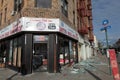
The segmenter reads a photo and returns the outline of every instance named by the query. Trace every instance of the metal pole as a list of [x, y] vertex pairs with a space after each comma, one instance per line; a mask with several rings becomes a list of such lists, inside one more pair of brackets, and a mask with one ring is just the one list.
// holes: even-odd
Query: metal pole
[[107, 28], [105, 28], [105, 32], [106, 38], [107, 49], [109, 49], [108, 40], [107, 32]]
[[[108, 39], [107, 31], [107, 28], [105, 26], [105, 29], [106, 41], [107, 46], [106, 53], [109, 48]], [[109, 67], [109, 71], [111, 76], [111, 72], [110, 61], [110, 57], [108, 57]]]

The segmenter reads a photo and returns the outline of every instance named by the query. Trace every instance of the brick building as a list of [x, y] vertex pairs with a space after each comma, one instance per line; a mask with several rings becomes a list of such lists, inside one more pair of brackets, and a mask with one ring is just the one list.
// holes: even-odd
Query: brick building
[[94, 51], [93, 43], [94, 45], [93, 41], [94, 41], [93, 29], [92, 20], [92, 7], [91, 0], [77, 0], [77, 30], [79, 34], [79, 40], [78, 38], [79, 42], [78, 49], [79, 54], [78, 52], [79, 56], [78, 54], [79, 58], [79, 62], [81, 60], [86, 60], [86, 59], [91, 57], [93, 55]]
[[[26, 74], [32, 73], [34, 71], [38, 70], [40, 71], [41, 66], [46, 68], [45, 72], [46, 71], [51, 72], [49, 73], [55, 72], [59, 72], [59, 70], [60, 66], [64, 66], [64, 65], [73, 63], [73, 62], [77, 63], [83, 56], [83, 60], [91, 56], [88, 53], [91, 48], [91, 44], [93, 40], [92, 28], [91, 7], [91, 0], [39, 0], [0, 0], [0, 53], [1, 53], [0, 57], [5, 58], [5, 62], [6, 66], [21, 72], [21, 73]], [[86, 47], [88, 52], [85, 52]], [[84, 7], [85, 8], [80, 8], [80, 7]]]

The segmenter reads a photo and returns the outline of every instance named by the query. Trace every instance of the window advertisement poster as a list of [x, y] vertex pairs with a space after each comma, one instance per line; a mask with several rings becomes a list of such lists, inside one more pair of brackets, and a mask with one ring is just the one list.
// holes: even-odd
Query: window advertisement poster
[[110, 60], [112, 72], [114, 79], [115, 80], [120, 80], [119, 72], [118, 67], [117, 61], [116, 58], [116, 54], [114, 49], [108, 49]]

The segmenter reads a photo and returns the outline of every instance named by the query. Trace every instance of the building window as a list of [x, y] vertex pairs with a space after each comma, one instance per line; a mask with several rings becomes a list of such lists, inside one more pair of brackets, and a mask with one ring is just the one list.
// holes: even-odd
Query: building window
[[35, 7], [44, 8], [51, 8], [51, 4], [52, 4], [51, 0], [36, 0], [35, 3]]
[[17, 1], [19, 0], [14, 0], [14, 11], [17, 11]]
[[68, 14], [68, 2], [65, 0], [61, 0], [61, 11], [67, 18]]
[[20, 11], [22, 7], [23, 1], [24, 0], [14, 0], [14, 11]]
[[73, 23], [75, 26], [75, 11], [73, 11]]
[[77, 28], [79, 31], [80, 27], [80, 19], [81, 18], [77, 17]]
[[6, 22], [7, 10], [7, 8], [5, 8], [5, 13], [4, 22]]

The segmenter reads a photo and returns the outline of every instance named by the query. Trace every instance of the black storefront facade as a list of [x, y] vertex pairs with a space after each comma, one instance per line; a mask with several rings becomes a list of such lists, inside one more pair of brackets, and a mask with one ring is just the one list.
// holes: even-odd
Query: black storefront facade
[[46, 71], [50, 72], [51, 73], [55, 72], [59, 72], [60, 65], [61, 66], [63, 66], [67, 64], [72, 64], [73, 62], [77, 63], [78, 61], [78, 54], [77, 49], [78, 35], [75, 31], [62, 21], [58, 19], [54, 19], [38, 18], [30, 18], [24, 17], [16, 21], [4, 29], [1, 30], [0, 41], [0, 51], [1, 55], [0, 57], [5, 58], [5, 63], [7, 68], [8, 67], [14, 69], [22, 73], [23, 74], [27, 74], [31, 73], [36, 69], [37, 69], [42, 66], [46, 66]]

